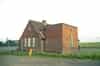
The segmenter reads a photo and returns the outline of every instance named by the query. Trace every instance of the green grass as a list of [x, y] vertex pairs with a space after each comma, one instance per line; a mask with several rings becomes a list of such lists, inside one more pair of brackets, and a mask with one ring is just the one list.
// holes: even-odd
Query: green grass
[[[43, 52], [45, 53], [38, 52], [34, 52], [32, 55], [32, 57], [42, 57], [55, 58], [62, 58], [67, 59], [65, 58], [74, 59], [87, 59], [96, 60], [100, 60], [100, 53], [96, 52], [89, 52], [91, 53], [85, 52], [80, 52], [67, 54], [62, 55], [64, 54], [51, 53]], [[6, 52], [8, 53], [4, 52], [6, 53], [0, 53], [0, 55], [8, 55], [21, 56], [28, 56], [28, 52], [8, 52], [10, 53]]]
[[[94, 61], [94, 59], [98, 60], [96, 59], [100, 60], [100, 49], [99, 51], [100, 46], [100, 42], [81, 42], [80, 45], [81, 49], [82, 47], [86, 47], [86, 49], [84, 50], [80, 50], [80, 51], [76, 53], [66, 54], [64, 55], [55, 53], [51, 53], [43, 52], [45, 53], [37, 52], [33, 52], [32, 56], [35, 57], [43, 57], [56, 58], [69, 58], [74, 59], [72, 58], [81, 59], [93, 59]], [[11, 52], [0, 52], [0, 55], [10, 55], [23, 56], [28, 56], [28, 52], [24, 52], [18, 51], [20, 52], [13, 51]], [[99, 48], [97, 49], [89, 49], [91, 48]]]
[[93, 47], [100, 48], [100, 42], [80, 42], [80, 47], [86, 47], [90, 48]]
[[0, 55], [9, 55], [9, 52], [5, 51], [7, 52], [0, 52]]

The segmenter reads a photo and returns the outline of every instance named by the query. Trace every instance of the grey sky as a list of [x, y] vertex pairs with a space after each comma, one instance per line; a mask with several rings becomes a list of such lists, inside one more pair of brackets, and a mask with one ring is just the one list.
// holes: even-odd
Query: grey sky
[[38, 21], [42, 21], [42, 19], [46, 19], [48, 23], [53, 24], [61, 22], [77, 26], [78, 28], [79, 35], [79, 39], [82, 41], [100, 41], [100, 32], [99, 28], [100, 28], [99, 24], [100, 20], [100, 1], [98, 0], [0, 0], [0, 40], [5, 40], [7, 36], [10, 39], [19, 39], [29, 19], [38, 20]]

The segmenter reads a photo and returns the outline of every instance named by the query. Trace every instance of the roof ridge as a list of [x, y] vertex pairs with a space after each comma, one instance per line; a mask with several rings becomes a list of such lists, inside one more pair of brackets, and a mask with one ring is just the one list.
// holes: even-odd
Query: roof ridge
[[32, 20], [27, 21], [30, 22], [41, 23], [40, 21]]

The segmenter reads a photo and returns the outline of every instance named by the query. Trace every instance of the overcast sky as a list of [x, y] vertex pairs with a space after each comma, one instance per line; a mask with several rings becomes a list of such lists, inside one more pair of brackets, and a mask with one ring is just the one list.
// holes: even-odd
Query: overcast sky
[[70, 24], [78, 27], [78, 35], [80, 40], [83, 41], [100, 41], [100, 24], [100, 0], [0, 0], [0, 40], [4, 40], [8, 37], [10, 39], [19, 39], [19, 38], [21, 35], [28, 22], [29, 19], [40, 21], [43, 19], [47, 20], [47, 22], [51, 24], [60, 23], [60, 22]]

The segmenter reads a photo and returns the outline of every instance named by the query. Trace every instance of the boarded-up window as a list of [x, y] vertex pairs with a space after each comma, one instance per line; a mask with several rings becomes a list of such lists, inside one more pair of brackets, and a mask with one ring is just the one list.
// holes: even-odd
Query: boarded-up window
[[24, 41], [24, 47], [27, 47], [27, 38], [25, 38]]
[[31, 38], [29, 36], [28, 41], [28, 47], [31, 47]]
[[35, 47], [35, 37], [33, 37], [32, 40], [32, 47]]

